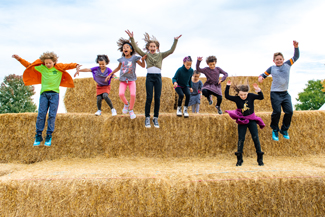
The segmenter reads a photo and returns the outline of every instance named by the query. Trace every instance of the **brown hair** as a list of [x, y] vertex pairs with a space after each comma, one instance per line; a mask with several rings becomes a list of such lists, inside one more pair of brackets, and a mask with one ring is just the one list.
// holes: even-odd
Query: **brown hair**
[[123, 52], [123, 46], [126, 44], [128, 44], [132, 50], [131, 54], [130, 52], [131, 56], [135, 54], [136, 53], [130, 41], [121, 37], [117, 42], [118, 48], [118, 50], [122, 52], [122, 56], [126, 56], [125, 55]]
[[250, 89], [248, 79], [246, 79], [246, 84], [240, 84], [237, 78], [235, 77], [233, 77], [232, 80], [231, 88], [237, 93], [235, 95], [237, 96], [239, 92], [240, 91], [245, 92], [249, 92]]
[[217, 58], [214, 56], [208, 56], [206, 59], [206, 63], [209, 64], [211, 62], [217, 62]]
[[276, 52], [275, 54], [274, 52], [273, 59], [273, 60], [278, 56], [280, 55], [280, 57], [281, 55], [284, 60], [284, 57], [282, 53], [280, 52]]
[[155, 43], [157, 47], [157, 51], [159, 52], [160, 51], [159, 48], [160, 44], [156, 38], [155, 36], [149, 37], [151, 36], [147, 33], [145, 33], [144, 36], [145, 36], [144, 40], [146, 43], [144, 50], [145, 50], [149, 51], [149, 47], [151, 43]]
[[39, 59], [43, 62], [46, 60], [44, 59], [50, 59], [55, 63], [56, 63], [59, 57], [53, 52], [44, 52], [40, 57]]
[[193, 71], [193, 75], [197, 74], [200, 75], [201, 73], [199, 71], [195, 70]]

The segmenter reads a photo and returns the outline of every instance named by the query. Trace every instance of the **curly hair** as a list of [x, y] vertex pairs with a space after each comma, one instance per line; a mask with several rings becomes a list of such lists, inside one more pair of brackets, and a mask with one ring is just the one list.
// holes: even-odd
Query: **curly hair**
[[160, 44], [156, 38], [155, 36], [149, 37], [151, 36], [147, 33], [145, 33], [144, 36], [146, 38], [142, 39], [146, 42], [145, 48], [143, 50], [149, 51], [149, 47], [151, 43], [155, 43], [157, 47], [157, 50], [159, 53], [160, 49], [159, 51]]
[[39, 59], [43, 62], [47, 59], [51, 59], [54, 63], [56, 63], [59, 57], [58, 56], [58, 55], [53, 52], [44, 52], [40, 57]]
[[109, 64], [110, 60], [109, 60], [108, 56], [103, 54], [104, 55], [97, 55], [96, 62], [97, 63], [99, 63], [99, 61], [105, 61], [106, 65]]
[[246, 80], [246, 84], [240, 84], [240, 82], [239, 82], [237, 77], [233, 77], [232, 80], [231, 88], [235, 91], [236, 95], [236, 97], [239, 93], [239, 91], [245, 92], [249, 92], [250, 89], [249, 84], [248, 77]]
[[275, 54], [274, 52], [273, 59], [274, 61], [277, 56], [282, 56], [283, 60], [284, 58], [284, 57], [282, 53], [280, 52], [276, 52]]
[[121, 37], [117, 42], [119, 52], [120, 51], [121, 51], [123, 56], [125, 56], [125, 54], [123, 52], [123, 46], [126, 44], [128, 44], [132, 50], [131, 55], [131, 56], [135, 54], [136, 53], [130, 41]]
[[217, 58], [214, 56], [208, 56], [206, 59], [206, 63], [209, 64], [211, 62], [217, 62]]

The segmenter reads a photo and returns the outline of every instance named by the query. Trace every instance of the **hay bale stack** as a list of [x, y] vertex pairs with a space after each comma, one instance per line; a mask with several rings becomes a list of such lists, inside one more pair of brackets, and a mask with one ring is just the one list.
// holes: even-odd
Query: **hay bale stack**
[[[94, 113], [97, 111], [96, 90], [96, 82], [91, 78], [81, 78], [79, 79], [74, 79], [75, 88], [68, 88], [65, 95], [64, 101], [66, 109], [68, 113]], [[164, 77], [162, 79], [162, 88], [160, 108], [160, 112], [171, 112], [173, 109], [175, 99], [175, 95], [171, 79]], [[136, 82], [137, 86], [136, 100], [134, 110], [136, 114], [144, 114], [146, 98], [146, 94], [145, 77], [138, 77]], [[112, 101], [113, 105], [116, 109], [118, 114], [122, 114], [122, 110], [124, 105], [119, 96], [119, 81], [114, 79], [113, 78], [111, 85], [111, 91], [109, 96]], [[110, 108], [104, 100], [102, 103], [102, 112], [107, 114], [111, 114]], [[125, 93], [127, 100], [130, 100], [130, 95], [128, 87]], [[154, 104], [154, 98], [151, 107], [151, 111], [153, 114]]]
[[[91, 114], [58, 114], [51, 148], [43, 147], [32, 147], [35, 131], [36, 113], [24, 114], [0, 114], [0, 162], [11, 162], [18, 161], [26, 163], [30, 163], [67, 157], [71, 159], [75, 157], [86, 158], [102, 155], [109, 157], [129, 156], [167, 158], [172, 157], [215, 157], [222, 153], [232, 155], [236, 151], [237, 143], [237, 124], [228, 115], [202, 114], [193, 114], [187, 119], [176, 117], [176, 114], [163, 114], [159, 117], [161, 129], [157, 129], [153, 127], [149, 129], [144, 128], [144, 116], [139, 114], [136, 119], [132, 120], [127, 116], [120, 115], [113, 117], [109, 115], [95, 116]], [[269, 126], [272, 113], [257, 113], [265, 122], [267, 127], [259, 132], [262, 149], [268, 156], [301, 156], [307, 154], [325, 153], [324, 144], [324, 132], [322, 127], [316, 127], [325, 125], [325, 111], [301, 111], [294, 112], [292, 125], [289, 131], [291, 139], [286, 141], [280, 134], [280, 142], [274, 142], [271, 137], [271, 130]], [[250, 135], [247, 131], [244, 152], [244, 156], [255, 156], [255, 149]]]

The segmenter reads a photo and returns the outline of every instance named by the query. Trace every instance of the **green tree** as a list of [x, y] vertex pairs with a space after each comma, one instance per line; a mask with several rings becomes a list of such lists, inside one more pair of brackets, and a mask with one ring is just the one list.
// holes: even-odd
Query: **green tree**
[[304, 90], [304, 91], [298, 94], [298, 98], [295, 99], [299, 102], [295, 106], [296, 110], [318, 110], [325, 102], [325, 94], [322, 90], [322, 85], [321, 80], [309, 80], [307, 86]]
[[31, 97], [35, 94], [33, 86], [25, 86], [23, 82], [22, 76], [14, 75], [16, 74], [12, 74], [5, 77], [3, 82], [1, 83], [0, 90], [0, 113], [13, 113], [32, 112], [36, 112], [36, 106], [33, 102]]

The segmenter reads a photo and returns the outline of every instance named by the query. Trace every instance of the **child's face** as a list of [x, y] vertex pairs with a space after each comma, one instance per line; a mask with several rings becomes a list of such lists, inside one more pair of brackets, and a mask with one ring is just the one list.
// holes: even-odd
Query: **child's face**
[[200, 76], [200, 74], [195, 74], [192, 76], [194, 81], [198, 81]]
[[98, 61], [99, 66], [101, 70], [105, 70], [106, 68], [106, 63], [103, 59], [103, 61]]
[[216, 66], [216, 62], [209, 62], [208, 65], [210, 69], [214, 70]]
[[274, 62], [276, 66], [282, 66], [284, 61], [283, 57], [280, 55], [279, 55], [275, 57], [273, 61]]
[[246, 100], [247, 98], [248, 92], [239, 91], [238, 95], [242, 100]]
[[123, 47], [123, 53], [126, 57], [127, 56], [131, 55], [132, 50], [129, 44], [124, 44]]
[[51, 68], [55, 65], [55, 61], [54, 63], [52, 59], [45, 59], [44, 61], [44, 65], [48, 68], [50, 69]]
[[154, 43], [150, 43], [149, 46], [149, 52], [153, 54], [156, 52], [157, 48], [156, 44]]
[[192, 62], [190, 61], [186, 61], [188, 62], [183, 63], [186, 69], [189, 70], [191, 68]]

